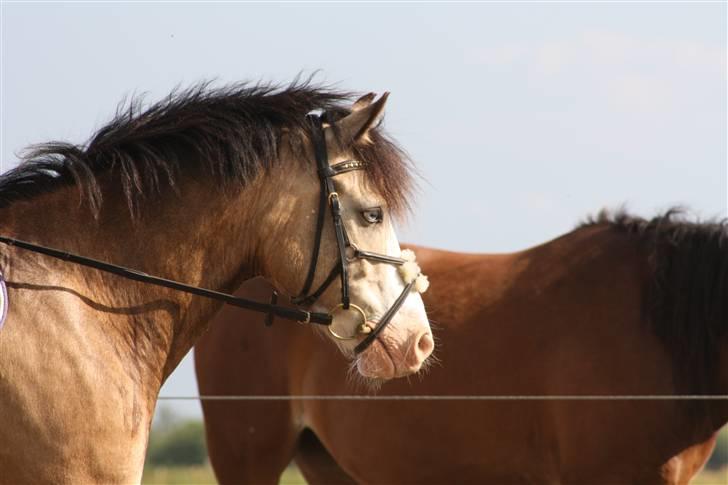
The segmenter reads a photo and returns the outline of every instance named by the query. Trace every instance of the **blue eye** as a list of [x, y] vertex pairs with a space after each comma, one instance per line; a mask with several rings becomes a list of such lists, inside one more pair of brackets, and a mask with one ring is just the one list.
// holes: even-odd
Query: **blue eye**
[[381, 207], [376, 207], [372, 208], [366, 209], [361, 212], [362, 217], [365, 221], [370, 224], [380, 223], [383, 219], [383, 212]]

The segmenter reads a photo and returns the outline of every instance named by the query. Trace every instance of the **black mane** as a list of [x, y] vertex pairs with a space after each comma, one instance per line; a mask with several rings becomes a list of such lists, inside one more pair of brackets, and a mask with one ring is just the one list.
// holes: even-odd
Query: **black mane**
[[[315, 86], [309, 80], [282, 87], [266, 84], [249, 85], [244, 83], [218, 88], [203, 83], [187, 90], [175, 91], [163, 100], [144, 109], [140, 98], [121, 104], [113, 120], [94, 134], [86, 144], [78, 145], [62, 142], [52, 142], [31, 146], [23, 157], [20, 165], [0, 176], [0, 207], [66, 186], [75, 185], [97, 214], [103, 195], [97, 176], [108, 173], [122, 186], [132, 215], [145, 194], [157, 192], [164, 186], [174, 187], [180, 174], [203, 172], [217, 178], [222, 185], [230, 182], [245, 185], [260, 171], [269, 169], [278, 159], [281, 134], [287, 131], [293, 150], [301, 149], [310, 129], [305, 115], [312, 111], [323, 110], [340, 114], [348, 113], [353, 94]], [[399, 148], [381, 133], [375, 131], [372, 144], [355, 149], [357, 157], [368, 162], [369, 179], [395, 209], [406, 208], [410, 183], [407, 159]]]
[[607, 224], [614, 230], [626, 233], [637, 239], [644, 249], [653, 275], [645, 303], [645, 309], [654, 332], [663, 342], [673, 359], [678, 392], [689, 394], [718, 394], [719, 346], [728, 333], [728, 220], [701, 222], [689, 221], [681, 209], [672, 209], [650, 220], [630, 216], [622, 211], [612, 215], [604, 212], [582, 225]]

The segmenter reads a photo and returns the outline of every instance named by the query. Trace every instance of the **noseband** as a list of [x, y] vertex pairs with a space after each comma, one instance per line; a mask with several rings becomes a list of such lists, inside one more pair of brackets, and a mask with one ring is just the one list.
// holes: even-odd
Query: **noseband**
[[[366, 312], [359, 306], [351, 303], [349, 294], [348, 265], [360, 259], [399, 266], [403, 265], [409, 261], [403, 258], [362, 250], [350, 241], [341, 216], [341, 202], [333, 180], [335, 176], [352, 171], [365, 169], [367, 164], [353, 159], [332, 165], [329, 164], [322, 117], [311, 114], [308, 118], [312, 126], [312, 139], [317, 166], [317, 171], [321, 185], [315, 239], [308, 273], [300, 295], [292, 300], [294, 304], [307, 306], [313, 304], [339, 276], [341, 283], [341, 302], [328, 312], [332, 316], [347, 311], [354, 311], [360, 315], [362, 321], [355, 334], [348, 336], [339, 335], [328, 325], [330, 334], [340, 340], [356, 339], [361, 335], [367, 335], [353, 350], [358, 354], [367, 349], [391, 321], [415, 286], [417, 274], [408, 282], [399, 296], [379, 321], [373, 330], [366, 324], [368, 319]], [[319, 257], [327, 204], [329, 206], [338, 250], [338, 260], [326, 278], [316, 290], [310, 293], [315, 275]]]

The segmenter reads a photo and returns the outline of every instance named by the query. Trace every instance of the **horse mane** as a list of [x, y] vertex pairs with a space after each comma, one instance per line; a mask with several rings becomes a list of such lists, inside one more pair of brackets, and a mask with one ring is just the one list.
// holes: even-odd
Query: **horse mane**
[[[312, 111], [322, 110], [342, 116], [348, 113], [354, 94], [313, 85], [310, 79], [303, 81], [295, 80], [287, 86], [240, 83], [213, 89], [208, 81], [184, 90], [175, 90], [164, 99], [145, 108], [141, 97], [121, 102], [113, 119], [94, 134], [89, 141], [81, 145], [55, 141], [31, 146], [24, 153], [18, 166], [0, 176], [0, 208], [66, 186], [76, 185], [83, 200], [87, 200], [96, 216], [102, 201], [102, 189], [97, 177], [108, 174], [121, 185], [132, 217], [146, 195], [160, 192], [163, 186], [174, 188], [180, 176], [203, 173], [215, 177], [222, 186], [233, 182], [245, 187], [261, 170], [267, 170], [277, 162], [282, 134], [287, 133], [291, 149], [306, 160], [310, 157], [303, 154], [304, 139], [309, 137], [310, 127], [305, 115]], [[354, 147], [354, 155], [367, 163], [368, 180], [398, 214], [407, 209], [411, 186], [410, 165], [406, 154], [377, 128], [371, 134], [372, 144]]]
[[632, 216], [623, 211], [612, 214], [603, 211], [597, 217], [587, 220], [582, 226], [606, 224], [613, 230], [628, 234], [638, 240], [645, 250], [652, 273], [645, 309], [654, 332], [663, 342], [673, 359], [677, 387], [682, 394], [719, 394], [718, 381], [720, 340], [728, 334], [728, 220], [689, 221], [683, 209], [673, 208], [658, 216], [648, 220]]

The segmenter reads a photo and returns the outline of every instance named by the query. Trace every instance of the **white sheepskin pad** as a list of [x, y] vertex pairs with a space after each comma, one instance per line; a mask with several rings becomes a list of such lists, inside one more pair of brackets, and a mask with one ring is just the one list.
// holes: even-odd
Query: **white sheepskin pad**
[[423, 274], [420, 274], [417, 278], [415, 283], [414, 290], [420, 293], [422, 293], [426, 292], [429, 287], [430, 284], [427, 276]]
[[427, 277], [421, 273], [421, 269], [414, 259], [416, 259], [415, 254], [412, 250], [406, 249], [401, 251], [401, 258], [407, 261], [403, 265], [399, 266], [399, 272], [405, 284], [409, 284], [414, 281], [413, 291], [424, 293], [429, 287], [429, 282]]
[[415, 280], [420, 273], [420, 267], [415, 261], [409, 261], [399, 266], [399, 272], [405, 284], [408, 284]]

